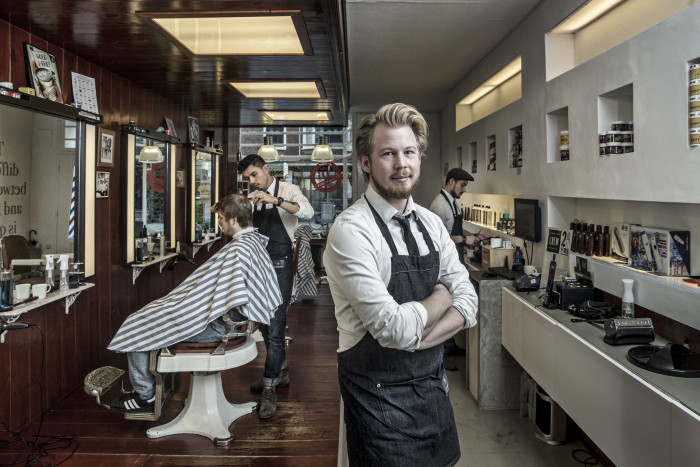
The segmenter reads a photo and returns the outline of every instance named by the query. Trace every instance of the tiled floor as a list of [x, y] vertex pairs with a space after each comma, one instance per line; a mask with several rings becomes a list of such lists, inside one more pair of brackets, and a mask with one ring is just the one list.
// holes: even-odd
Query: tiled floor
[[[521, 417], [518, 410], [478, 410], [474, 399], [466, 387], [466, 371], [464, 359], [456, 357], [450, 357], [458, 365], [458, 371], [447, 371], [450, 387], [450, 393], [459, 435], [462, 456], [456, 467], [502, 467], [582, 466], [572, 456], [572, 451], [585, 448], [579, 439], [556, 447], [534, 438], [533, 425], [527, 417]], [[577, 456], [580, 460], [588, 457], [585, 453], [578, 452]]]

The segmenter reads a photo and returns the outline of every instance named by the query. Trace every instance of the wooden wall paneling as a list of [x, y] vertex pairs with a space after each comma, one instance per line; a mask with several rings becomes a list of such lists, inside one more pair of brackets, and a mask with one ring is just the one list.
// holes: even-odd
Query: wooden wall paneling
[[[6, 47], [0, 47], [0, 81], [12, 81], [10, 64], [11, 62], [11, 50]], [[8, 23], [0, 21], [0, 44], [10, 44], [10, 26]]]
[[10, 380], [20, 382], [16, 385], [12, 384], [10, 392], [11, 407], [10, 405], [11, 414], [10, 421], [15, 426], [23, 421], [26, 416], [24, 412], [29, 410], [30, 406], [30, 397], [27, 388], [31, 373], [30, 346], [30, 334], [24, 330], [16, 330], [9, 332], [6, 336], [6, 341], [4, 345], [8, 345], [10, 349]]
[[24, 42], [28, 42], [30, 39], [30, 34], [17, 28], [12, 28], [10, 35], [10, 40], [11, 48], [10, 52], [11, 58], [10, 66], [11, 76], [10, 80], [16, 89], [20, 87], [28, 86], [24, 55]]

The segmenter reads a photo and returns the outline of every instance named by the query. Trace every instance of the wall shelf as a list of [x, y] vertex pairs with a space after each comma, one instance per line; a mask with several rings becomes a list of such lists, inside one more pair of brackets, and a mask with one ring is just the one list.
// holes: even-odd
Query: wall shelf
[[149, 261], [145, 261], [141, 263], [137, 264], [132, 263], [132, 284], [136, 284], [136, 280], [144, 269], [153, 265], [158, 264], [159, 266], [159, 271], [161, 274], [164, 267], [168, 260], [178, 255], [175, 253], [169, 253], [162, 256], [156, 256], [153, 260]]

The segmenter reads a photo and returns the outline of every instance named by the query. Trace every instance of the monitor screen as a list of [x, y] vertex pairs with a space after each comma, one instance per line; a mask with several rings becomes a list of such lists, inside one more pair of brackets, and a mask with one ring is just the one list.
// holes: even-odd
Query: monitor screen
[[539, 242], [541, 239], [541, 218], [538, 200], [532, 199], [523, 199], [515, 198], [514, 203], [515, 231], [515, 236], [533, 242]]

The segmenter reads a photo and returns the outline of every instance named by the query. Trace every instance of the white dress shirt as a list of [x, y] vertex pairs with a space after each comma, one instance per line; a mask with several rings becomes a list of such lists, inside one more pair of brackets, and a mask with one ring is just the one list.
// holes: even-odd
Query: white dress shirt
[[[451, 232], [454, 222], [454, 218], [453, 203], [455, 202], [455, 198], [448, 192], [442, 189], [433, 200], [430, 206], [429, 210], [440, 217], [448, 232]], [[461, 209], [459, 203], [457, 203], [458, 214], [461, 214]], [[445, 199], [441, 193], [444, 193], [449, 201], [449, 205]]]
[[[414, 351], [419, 347], [427, 318], [427, 310], [419, 302], [396, 303], [387, 289], [391, 276], [391, 250], [383, 237], [367, 204], [368, 200], [386, 224], [400, 255], [407, 255], [407, 250], [400, 225], [391, 219], [398, 212], [369, 185], [365, 195], [338, 216], [330, 230], [324, 255], [324, 264], [334, 302], [339, 334], [339, 352], [350, 348], [360, 341], [367, 331], [385, 347]], [[458, 261], [454, 244], [440, 219], [428, 210], [415, 204], [411, 196], [402, 215], [406, 216], [415, 211], [423, 223], [439, 254], [440, 260], [439, 282], [443, 283], [453, 295], [453, 305], [466, 319], [465, 329], [476, 325], [477, 296], [466, 269]], [[410, 225], [422, 256], [429, 251], [413, 215]]]
[[[277, 196], [284, 198], [285, 201], [294, 202], [299, 205], [299, 210], [293, 215], [281, 207], [277, 207], [281, 219], [289, 236], [291, 241], [293, 241], [299, 218], [304, 219], [311, 219], [314, 215], [314, 210], [307, 198], [303, 194], [300, 188], [296, 185], [274, 179], [272, 183], [266, 191], [270, 194], [274, 196], [276, 184], [280, 184]], [[256, 210], [263, 209], [263, 205], [254, 205], [252, 209]], [[264, 208], [268, 209], [273, 205], [265, 203]]]

